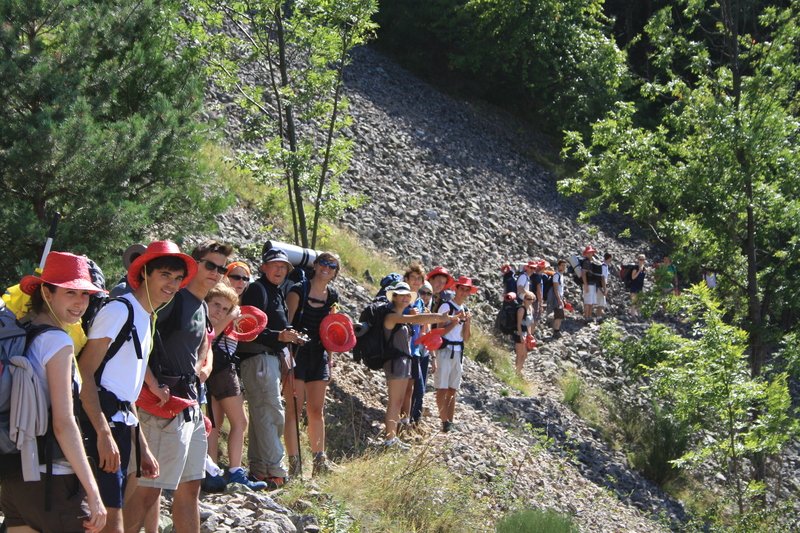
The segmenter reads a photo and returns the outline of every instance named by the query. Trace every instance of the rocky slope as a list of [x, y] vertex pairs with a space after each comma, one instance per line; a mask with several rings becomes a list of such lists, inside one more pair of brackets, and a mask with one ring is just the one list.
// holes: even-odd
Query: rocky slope
[[[597, 248], [628, 259], [641, 248], [635, 241], [624, 242], [575, 223], [578, 207], [556, 193], [554, 179], [528, 158], [528, 150], [541, 140], [510, 115], [451, 98], [419, 80], [371, 48], [358, 49], [345, 79], [354, 122], [346, 134], [356, 141], [352, 169], [342, 180], [343, 186], [370, 199], [357, 210], [344, 214], [340, 223], [358, 233], [365, 244], [395, 257], [402, 264], [418, 259], [428, 268], [438, 263], [478, 279], [484, 287], [471, 306], [483, 326], [490, 324], [500, 297], [499, 265], [506, 260], [520, 261], [539, 255], [554, 261], [591, 243]], [[545, 343], [529, 358], [524, 371], [537, 393], [527, 398], [506, 389], [484, 366], [469, 360], [457, 411], [458, 433], [439, 434], [431, 392], [425, 401], [433, 413], [426, 417], [421, 434], [412, 437], [418, 445], [434, 452], [459, 475], [475, 477], [475, 495], [504, 495], [538, 508], [554, 508], [573, 515], [584, 531], [654, 531], [678, 526], [686, 517], [682, 507], [628, 467], [624, 453], [610, 449], [598, 434], [563, 405], [557, 382], [565, 368], [571, 368], [589, 382], [619, 395], [636, 397], [623, 381], [620, 362], [601, 357], [596, 341], [597, 326], [566, 322], [562, 339]], [[338, 361], [327, 409], [331, 453], [335, 455], [357, 451], [379, 437], [385, 394], [384, 378], [345, 358]], [[277, 236], [264, 234], [246, 212], [234, 211], [220, 217], [220, 236], [241, 246]], [[337, 282], [347, 311], [354, 317], [371, 296], [351, 278], [342, 275]], [[621, 313], [625, 298], [617, 285], [613, 301], [614, 313]], [[610, 219], [601, 223], [614, 235], [621, 229]], [[226, 95], [211, 94], [225, 109]], [[568, 287], [571, 301], [577, 301], [577, 287]], [[234, 119], [228, 130], [232, 136], [239, 129]], [[497, 511], [505, 510], [501, 499]]]

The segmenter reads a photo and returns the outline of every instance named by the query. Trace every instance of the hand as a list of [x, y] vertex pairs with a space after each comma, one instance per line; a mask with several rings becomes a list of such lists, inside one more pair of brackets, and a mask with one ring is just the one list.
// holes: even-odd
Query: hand
[[166, 404], [170, 397], [171, 392], [168, 386], [164, 385], [159, 385], [156, 389], [151, 389], [154, 394], [159, 398], [158, 406], [160, 407]]
[[148, 478], [154, 478], [159, 477], [160, 473], [159, 465], [156, 459], [152, 454], [148, 447], [143, 447], [141, 450], [141, 464], [140, 464], [142, 476]]
[[430, 360], [430, 370], [431, 374], [434, 374], [436, 372], [437, 368], [436, 359], [432, 357]]
[[414, 308], [413, 308], [408, 311], [407, 316], [411, 316], [419, 314], [419, 313], [418, 309]]
[[286, 329], [281, 331], [277, 339], [281, 342], [302, 345], [306, 342], [303, 337], [301, 333], [296, 330], [292, 329]]
[[230, 316], [232, 316], [234, 321], [239, 319], [241, 316], [241, 311], [240, 306], [237, 305], [233, 307], [229, 313]]
[[117, 445], [110, 432], [100, 432], [97, 436], [97, 446], [99, 458], [99, 467], [104, 471], [110, 473], [116, 473], [120, 466], [120, 453]]
[[83, 526], [88, 532], [93, 533], [101, 531], [105, 527], [107, 516], [107, 511], [100, 498], [99, 494], [95, 493], [90, 496], [87, 496], [87, 502], [89, 506], [90, 515], [89, 519], [83, 521]]
[[205, 383], [208, 378], [209, 377], [211, 372], [211, 368], [202, 368], [197, 374], [199, 379], [201, 383]]

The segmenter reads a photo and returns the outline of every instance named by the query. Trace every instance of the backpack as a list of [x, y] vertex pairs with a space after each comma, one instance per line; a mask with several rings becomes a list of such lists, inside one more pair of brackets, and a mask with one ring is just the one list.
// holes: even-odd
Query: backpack
[[504, 294], [511, 292], [516, 292], [517, 286], [518, 272], [511, 270], [503, 274], [503, 282]]
[[[19, 356], [27, 358], [29, 345], [37, 336], [47, 331], [60, 329], [49, 325], [35, 325], [19, 322], [10, 310], [3, 305], [0, 309], [0, 455], [4, 471], [8, 469], [14, 470], [19, 468], [21, 463], [20, 451], [10, 437], [11, 405], [19, 400], [13, 396], [23, 387], [14, 387], [10, 359]], [[36, 437], [39, 460], [46, 465], [44, 511], [51, 511], [51, 482], [54, 459], [64, 458], [64, 456], [54, 434], [52, 423], [52, 413], [48, 407], [46, 417], [46, 424], [40, 419], [45, 416], [44, 410], [37, 414]], [[78, 385], [72, 380], [73, 413], [77, 419], [81, 411]], [[42, 398], [36, 405], [47, 401]]]
[[501, 306], [496, 317], [495, 323], [495, 327], [501, 334], [513, 334], [517, 328], [517, 312], [523, 305], [519, 298], [511, 301], [504, 301]]
[[542, 294], [543, 299], [546, 301], [549, 293], [553, 286], [553, 272], [543, 272], [541, 275], [543, 289]]
[[392, 304], [384, 300], [378, 299], [366, 307], [359, 316], [360, 328], [356, 344], [352, 351], [353, 357], [356, 362], [360, 361], [371, 370], [380, 370], [385, 362], [406, 355], [393, 346], [393, 337], [402, 325], [398, 324], [394, 327], [388, 339], [385, 339], [383, 323], [388, 314], [394, 312]]
[[630, 288], [633, 281], [632, 274], [633, 270], [637, 268], [639, 265], [632, 263], [628, 264], [624, 264], [620, 266], [619, 275], [621, 280], [626, 288]]
[[576, 254], [567, 257], [568, 267], [567, 272], [578, 285], [582, 285], [582, 268], [581, 264], [584, 258], [580, 255]]

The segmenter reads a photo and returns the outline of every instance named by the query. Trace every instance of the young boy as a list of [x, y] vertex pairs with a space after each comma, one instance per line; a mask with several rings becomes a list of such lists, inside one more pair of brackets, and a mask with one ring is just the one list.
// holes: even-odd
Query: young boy
[[[159, 381], [158, 388], [163, 388], [173, 396], [190, 400], [198, 400], [198, 381], [204, 382], [210, 371], [209, 358], [213, 361], [208, 340], [206, 295], [221, 279], [226, 272], [225, 264], [232, 251], [231, 246], [209, 240], [198, 245], [192, 253], [198, 272], [185, 287], [176, 294], [172, 301], [158, 312], [156, 350], [149, 364]], [[204, 420], [198, 405], [188, 407], [170, 420], [142, 411], [140, 415], [142, 429], [159, 463], [159, 476], [154, 479], [142, 479], [131, 498], [125, 514], [127, 531], [140, 531], [147, 510], [158, 504], [162, 489], [173, 490], [172, 518], [176, 531], [199, 531], [199, 494], [201, 481], [204, 476], [207, 445]], [[198, 365], [206, 360], [202, 372]]]
[[[158, 382], [147, 366], [152, 346], [151, 319], [155, 310], [168, 302], [177, 291], [191, 280], [197, 266], [190, 256], [181, 253], [177, 245], [169, 241], [157, 241], [150, 244], [144, 254], [130, 265], [127, 278], [132, 291], [108, 303], [100, 309], [90, 325], [87, 343], [81, 354], [79, 368], [84, 385], [81, 392], [82, 404], [87, 420], [82, 421], [84, 435], [87, 439], [87, 452], [95, 461], [97, 469], [95, 474], [102, 498], [108, 512], [105, 530], [121, 533], [124, 529], [122, 507], [131, 452], [132, 430], [139, 425], [135, 403], [144, 381], [165, 400], [167, 394], [157, 388]], [[144, 434], [136, 430], [141, 450], [136, 467], [141, 469], [142, 475], [152, 478], [159, 476], [159, 465], [150, 450]], [[133, 325], [129, 335], [118, 338], [128, 323]]]
[[478, 287], [474, 285], [472, 279], [461, 275], [456, 282], [456, 293], [452, 300], [443, 303], [437, 312], [442, 315], [461, 315], [461, 319], [444, 325], [443, 344], [432, 361], [437, 403], [443, 432], [449, 432], [453, 426], [456, 394], [460, 387], [463, 371], [463, 355], [464, 343], [469, 340], [471, 333], [471, 315], [464, 304], [469, 296], [478, 292]]
[[552, 310], [554, 314], [554, 318], [552, 323], [553, 333], [553, 339], [557, 339], [561, 337], [560, 327], [565, 316], [563, 295], [564, 289], [564, 274], [567, 268], [567, 261], [563, 259], [559, 259], [557, 263], [557, 269], [552, 278], [552, 289], [548, 297], [548, 313]]

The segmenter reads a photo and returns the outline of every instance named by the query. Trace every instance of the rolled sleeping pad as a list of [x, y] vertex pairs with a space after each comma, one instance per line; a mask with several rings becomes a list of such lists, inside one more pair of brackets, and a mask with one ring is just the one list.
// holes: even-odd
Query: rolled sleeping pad
[[306, 267], [312, 265], [316, 258], [321, 252], [315, 250], [304, 248], [291, 244], [278, 241], [269, 241], [269, 240], [264, 243], [262, 250], [262, 254], [273, 247], [284, 251], [287, 255], [291, 263], [296, 267]]

